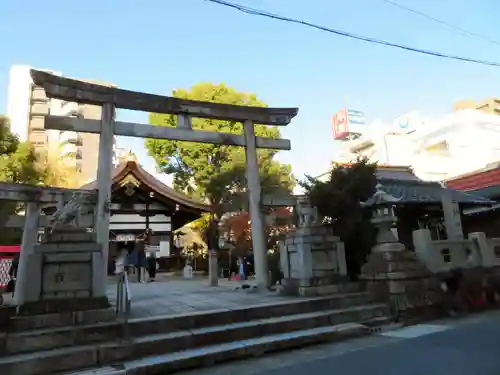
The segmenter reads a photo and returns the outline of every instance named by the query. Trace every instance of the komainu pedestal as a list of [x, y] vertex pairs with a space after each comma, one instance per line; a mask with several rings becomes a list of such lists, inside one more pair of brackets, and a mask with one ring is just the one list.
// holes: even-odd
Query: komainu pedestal
[[283, 273], [282, 288], [282, 293], [305, 296], [315, 296], [332, 294], [342, 291], [347, 277], [344, 245], [338, 237], [334, 236], [331, 229], [322, 225], [317, 218], [316, 210], [309, 206], [305, 200], [299, 200], [298, 205], [298, 228], [286, 235], [285, 243], [281, 245], [280, 252], [281, 269]]
[[34, 253], [29, 256], [28, 263], [28, 271], [29, 279], [27, 285], [19, 286], [24, 288], [25, 303], [20, 308], [20, 313], [29, 314], [38, 314], [100, 309], [110, 307], [106, 297], [97, 297], [95, 292], [98, 287], [96, 282], [104, 282], [98, 277], [104, 267], [101, 252], [101, 246], [96, 242], [94, 233], [88, 233], [85, 228], [81, 229], [68, 226], [59, 226], [56, 231], [48, 235], [46, 241], [41, 244], [35, 246]]

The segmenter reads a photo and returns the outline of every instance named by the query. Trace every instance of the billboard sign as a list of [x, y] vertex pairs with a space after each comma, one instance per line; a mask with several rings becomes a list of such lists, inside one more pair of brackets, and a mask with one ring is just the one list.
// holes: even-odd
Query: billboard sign
[[333, 115], [332, 124], [332, 132], [334, 140], [343, 139], [348, 135], [349, 131], [349, 125], [348, 112], [346, 108], [345, 108]]
[[411, 112], [397, 118], [394, 122], [393, 127], [395, 131], [403, 133], [408, 133], [416, 130], [419, 126], [423, 124], [424, 122], [421, 117], [417, 112]]
[[365, 116], [363, 112], [356, 110], [352, 109], [348, 109], [347, 111], [348, 117], [348, 121], [350, 125], [365, 125]]
[[338, 112], [333, 116], [332, 125], [332, 131], [334, 140], [339, 140], [346, 139], [352, 133], [362, 133], [365, 129], [365, 116], [363, 112], [356, 110], [344, 108]]

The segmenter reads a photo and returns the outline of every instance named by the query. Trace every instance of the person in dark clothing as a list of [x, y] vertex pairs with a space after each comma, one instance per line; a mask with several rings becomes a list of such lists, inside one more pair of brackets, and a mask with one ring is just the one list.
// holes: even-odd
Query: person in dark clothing
[[156, 255], [155, 251], [150, 251], [148, 256], [147, 259], [148, 272], [149, 278], [148, 282], [153, 282], [155, 281], [156, 271], [156, 265], [157, 267], [156, 260]]
[[450, 275], [441, 281], [440, 285], [443, 295], [442, 304], [444, 308], [450, 315], [454, 315], [458, 312], [464, 311], [465, 307], [461, 296], [459, 292], [463, 277], [462, 271], [459, 269], [455, 269], [451, 271]]
[[10, 267], [8, 272], [9, 278], [9, 280], [6, 287], [6, 292], [9, 293], [14, 293], [15, 285], [15, 281], [17, 277], [18, 270], [19, 264], [19, 254], [17, 254], [13, 260]]
[[19, 254], [17, 254], [13, 260], [9, 269], [9, 271], [8, 273], [10, 278], [12, 279], [16, 279], [17, 277], [18, 268], [19, 264]]

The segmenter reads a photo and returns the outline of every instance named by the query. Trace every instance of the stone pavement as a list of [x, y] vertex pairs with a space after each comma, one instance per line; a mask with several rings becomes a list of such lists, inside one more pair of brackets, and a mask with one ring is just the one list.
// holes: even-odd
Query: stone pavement
[[[251, 280], [246, 282], [236, 281], [230, 281], [220, 278], [218, 287], [208, 287], [208, 278], [199, 276], [192, 279], [184, 279], [178, 276], [168, 276], [159, 274], [156, 282], [148, 283], [137, 283], [134, 275], [129, 276], [130, 286], [132, 298], [131, 313], [132, 318], [167, 315], [177, 315], [202, 311], [221, 309], [232, 309], [240, 307], [291, 300], [296, 301], [301, 299], [297, 298], [279, 296], [272, 292], [259, 293], [251, 290], [234, 290], [243, 283], [253, 284]], [[116, 300], [116, 277], [108, 277], [107, 294], [112, 305]], [[5, 294], [4, 297], [6, 305], [13, 304], [13, 300], [10, 294]]]
[[367, 337], [343, 342], [310, 347], [255, 359], [251, 359], [199, 370], [184, 372], [178, 375], [300, 375], [306, 374], [323, 375], [339, 374], [344, 375], [441, 375], [445, 374], [462, 375], [500, 375], [500, 312], [496, 311], [471, 316], [462, 320], [448, 319], [387, 332]]
[[[132, 282], [136, 278], [132, 274], [129, 278], [132, 298], [131, 317], [136, 318], [151, 316], [181, 314], [219, 309], [232, 309], [240, 307], [290, 300], [298, 301], [298, 298], [283, 297], [271, 292], [261, 293], [250, 290], [234, 290], [243, 283], [239, 281], [230, 281], [220, 278], [218, 287], [209, 287], [207, 277], [196, 277], [192, 279], [184, 279], [180, 277], [159, 275], [156, 282], [148, 283], [142, 283]], [[108, 284], [107, 293], [111, 303], [116, 302], [116, 281], [112, 278], [108, 278]]]

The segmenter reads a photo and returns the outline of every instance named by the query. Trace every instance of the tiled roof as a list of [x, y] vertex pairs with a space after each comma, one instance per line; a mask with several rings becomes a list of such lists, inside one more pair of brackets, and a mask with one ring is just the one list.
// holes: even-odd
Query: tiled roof
[[494, 186], [500, 185], [500, 167], [499, 163], [492, 163], [484, 168], [461, 175], [447, 180], [446, 182], [447, 186], [457, 189], [465, 191], [482, 189]]
[[[135, 160], [125, 160], [112, 170], [112, 184], [116, 183], [123, 179], [126, 176], [130, 174], [134, 175], [137, 179], [159, 194], [174, 201], [179, 204], [206, 212], [210, 211], [209, 206], [194, 200], [182, 193], [181, 193], [166, 185], [149, 173]], [[97, 189], [97, 181], [95, 180], [81, 187], [83, 189]]]
[[452, 189], [442, 187], [439, 183], [433, 182], [429, 182], [418, 180], [413, 180], [387, 179], [382, 178], [378, 180], [383, 186], [383, 190], [396, 198], [401, 199], [399, 203], [441, 203], [443, 194], [447, 191], [451, 191], [453, 199], [462, 204], [492, 204], [495, 202], [481, 196], [467, 193]]

